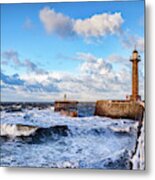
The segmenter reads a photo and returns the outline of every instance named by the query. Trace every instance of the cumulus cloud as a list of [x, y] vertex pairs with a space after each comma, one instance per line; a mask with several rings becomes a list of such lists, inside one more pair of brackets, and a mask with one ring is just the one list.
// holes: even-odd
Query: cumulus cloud
[[100, 37], [104, 36], [108, 34], [113, 34], [117, 33], [120, 29], [123, 22], [124, 21], [121, 15], [121, 13], [117, 13], [111, 14], [106, 13], [95, 15], [89, 18], [83, 19], [73, 19], [61, 13], [56, 12], [52, 9], [45, 7], [40, 11], [39, 15], [40, 19], [48, 33], [56, 33], [61, 36], [66, 37], [66, 36], [75, 34], [86, 38], [95, 37]]
[[84, 61], [85, 59], [85, 62], [81, 64], [80, 70], [83, 74], [84, 73], [88, 74], [92, 76], [100, 74], [100, 75], [104, 75], [110, 73], [110, 72], [112, 69], [112, 64], [109, 63], [104, 60], [102, 59], [104, 58], [98, 58], [90, 54], [81, 53], [80, 55], [79, 53], [79, 60], [81, 57]]
[[128, 33], [121, 29], [122, 23], [123, 25], [124, 20], [120, 12], [116, 12], [112, 14], [108, 13], [96, 14], [88, 18], [82, 19], [74, 19], [67, 16], [61, 13], [57, 12], [53, 9], [48, 8], [50, 7], [46, 7], [42, 9], [41, 8], [39, 15], [40, 20], [42, 23], [47, 33], [52, 34], [54, 33], [62, 37], [71, 37], [75, 35], [82, 37], [87, 41], [85, 42], [91, 42], [91, 40], [95, 38], [96, 40], [107, 35], [115, 34], [118, 35], [121, 40], [123, 47], [129, 49], [133, 49], [136, 44], [137, 49], [141, 52], [144, 52], [144, 38], [139, 36], [133, 35], [128, 34]]
[[84, 62], [81, 64], [80, 69], [81, 74], [84, 78], [86, 82], [89, 82], [87, 86], [89, 86], [89, 89], [94, 89], [94, 94], [96, 90], [96, 92], [100, 92], [101, 94], [105, 92], [110, 92], [114, 94], [118, 91], [122, 92], [123, 91], [121, 85], [122, 87], [125, 83], [128, 87], [129, 90], [129, 84], [128, 82], [131, 77], [129, 74], [130, 73], [128, 69], [125, 70], [126, 73], [128, 73], [128, 78], [125, 79], [124, 76], [121, 71], [116, 71], [114, 70], [112, 64], [115, 62], [110, 61], [109, 58], [104, 59], [100, 57], [99, 58], [94, 56], [94, 55], [89, 54], [85, 53], [87, 54], [82, 53], [82, 58], [86, 57]]
[[[52, 81], [47, 83], [40, 82], [36, 80], [35, 81], [33, 80], [32, 82], [31, 78], [24, 79], [24, 78], [19, 76], [19, 74], [7, 75], [3, 73], [1, 73], [1, 80], [2, 88], [11, 89], [16, 91], [20, 90], [21, 91], [25, 91], [25, 93], [32, 92], [37, 92], [35, 93], [42, 92], [47, 93], [58, 92], [59, 90], [54, 84]], [[48, 76], [45, 77], [48, 78]]]
[[[95, 55], [88, 53], [80, 53], [80, 52], [76, 54], [75, 59], [81, 61], [80, 64], [78, 74], [63, 72], [55, 71], [41, 74], [34, 74], [34, 73], [18, 75], [17, 74], [9, 76], [3, 74], [2, 79], [3, 84], [2, 89], [3, 89], [2, 94], [4, 98], [6, 92], [14, 93], [18, 93], [22, 101], [26, 96], [28, 100], [29, 99], [41, 100], [45, 101], [59, 99], [63, 98], [63, 94], [67, 94], [68, 98], [73, 99], [84, 100], [91, 101], [99, 99], [119, 99], [125, 98], [127, 94], [130, 95], [131, 93], [131, 70], [125, 66], [121, 67], [118, 69], [114, 69], [112, 65], [120, 60], [123, 64], [124, 57], [120, 58], [116, 55], [114, 55], [105, 59], [101, 57], [96, 57]], [[144, 83], [144, 79], [140, 76], [140, 83], [141, 95], [143, 95]], [[31, 65], [31, 68], [35, 68], [35, 66]]]
[[66, 36], [73, 34], [73, 22], [75, 21], [70, 18], [66, 16], [61, 13], [58, 13], [54, 11], [54, 10], [47, 7], [46, 7], [40, 11], [39, 15], [40, 19], [43, 24], [45, 28], [48, 33], [56, 33], [61, 36], [63, 37]]
[[59, 90], [56, 86], [52, 84], [44, 85], [41, 83], [37, 82], [33, 84], [31, 84], [27, 83], [26, 86], [25, 85], [23, 89], [27, 91], [28, 92], [33, 92], [38, 93], [36, 92], [50, 93], [57, 92], [58, 94]]
[[[105, 59], [96, 57], [90, 54], [85, 54], [86, 60], [80, 65], [81, 75], [87, 79], [86, 82], [90, 82], [88, 83], [89, 87], [90, 90], [93, 86], [94, 88], [94, 94], [96, 90], [96, 92], [100, 92], [100, 96], [102, 93], [104, 97], [107, 93], [112, 94], [109, 96], [114, 96], [114, 98], [118, 97], [122, 98], [131, 93], [131, 68], [132, 66], [130, 62], [128, 57], [123, 57], [116, 54], [111, 55]], [[141, 73], [140, 69], [139, 76], [140, 84], [143, 84], [143, 87], [141, 91], [142, 97], [144, 93], [144, 91], [143, 93], [144, 87], [144, 80]], [[116, 65], [118, 62], [118, 68], [113, 68], [114, 63]], [[93, 56], [93, 61], [91, 60], [92, 58]], [[120, 95], [118, 94], [116, 93], [120, 93]], [[81, 57], [84, 57], [84, 53], [83, 56]]]
[[102, 13], [104, 14], [95, 15], [89, 18], [83, 20], [81, 19], [76, 20], [74, 26], [74, 31], [79, 35], [86, 37], [99, 37], [104, 36], [108, 34], [114, 34], [119, 31], [121, 26], [123, 22], [123, 17], [122, 19], [121, 13], [116, 13], [112, 14]]

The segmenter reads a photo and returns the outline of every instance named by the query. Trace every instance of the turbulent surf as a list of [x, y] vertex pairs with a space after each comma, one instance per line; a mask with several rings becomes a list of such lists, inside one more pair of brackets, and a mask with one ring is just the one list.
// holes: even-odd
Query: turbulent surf
[[80, 117], [72, 118], [73, 117], [62, 116], [58, 113], [55, 113], [51, 107], [41, 108], [34, 107], [30, 109], [26, 108], [15, 112], [9, 111], [9, 112], [4, 109], [1, 112], [1, 135], [0, 139], [1, 145], [1, 166], [39, 167], [78, 168], [88, 168], [111, 169], [130, 169], [130, 157], [135, 148], [137, 133], [137, 122], [123, 119], [121, 120], [112, 119], [104, 117], [93, 116], [93, 105], [81, 106], [79, 110]]

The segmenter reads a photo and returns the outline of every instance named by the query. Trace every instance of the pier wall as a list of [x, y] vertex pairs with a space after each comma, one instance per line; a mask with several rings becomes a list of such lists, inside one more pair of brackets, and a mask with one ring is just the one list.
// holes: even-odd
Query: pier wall
[[54, 111], [58, 112], [62, 110], [67, 111], [77, 110], [77, 107], [78, 101], [55, 101], [54, 106]]
[[138, 102], [134, 101], [126, 101], [105, 100], [101, 100], [96, 102], [95, 115], [102, 116], [104, 116], [112, 118], [118, 118], [131, 119], [139, 121], [142, 120], [144, 111], [144, 107]]
[[66, 101], [55, 101], [54, 106], [54, 110], [55, 112], [59, 112], [63, 115], [74, 117], [77, 117], [78, 115], [77, 107], [78, 101], [68, 101], [64, 100]]

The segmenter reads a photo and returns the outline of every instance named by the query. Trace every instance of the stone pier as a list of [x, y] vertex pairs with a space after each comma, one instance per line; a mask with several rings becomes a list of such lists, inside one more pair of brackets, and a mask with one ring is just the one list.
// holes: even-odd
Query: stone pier
[[73, 117], [77, 117], [78, 115], [77, 109], [78, 101], [71, 101], [67, 100], [63, 100], [61, 101], [55, 101], [54, 106], [54, 110], [55, 112], [59, 112], [63, 115], [65, 115]]
[[132, 119], [137, 121], [141, 121], [143, 117], [144, 109], [144, 108], [140, 103], [136, 101], [118, 100], [101, 100], [96, 102], [95, 115], [108, 117], [112, 118], [123, 119]]

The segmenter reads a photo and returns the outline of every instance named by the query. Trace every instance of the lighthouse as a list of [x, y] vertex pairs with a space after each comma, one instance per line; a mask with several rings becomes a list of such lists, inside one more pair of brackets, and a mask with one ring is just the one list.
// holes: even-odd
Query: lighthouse
[[139, 55], [137, 50], [135, 49], [132, 54], [132, 56], [130, 60], [132, 63], [132, 95], [130, 96], [130, 100], [135, 101], [141, 100], [141, 98], [139, 94], [139, 85], [138, 70], [138, 64], [140, 60], [140, 55]]

